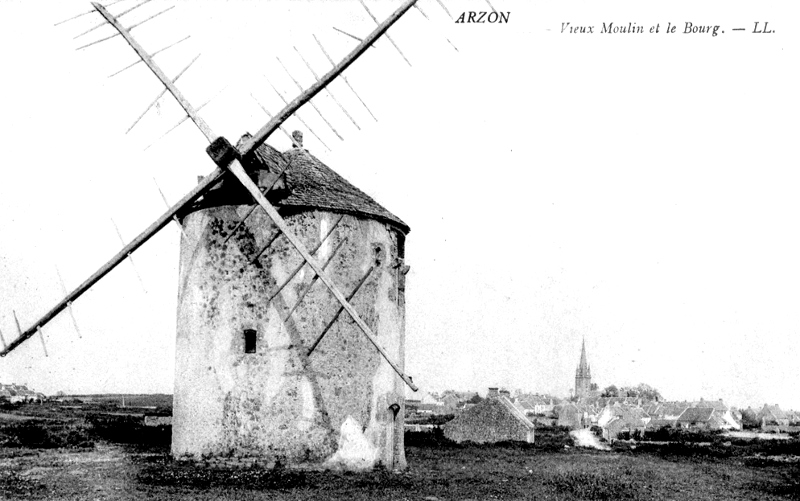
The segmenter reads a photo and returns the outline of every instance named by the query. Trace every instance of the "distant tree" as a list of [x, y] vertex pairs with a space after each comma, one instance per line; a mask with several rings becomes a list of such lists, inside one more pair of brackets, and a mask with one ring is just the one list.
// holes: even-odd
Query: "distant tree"
[[618, 397], [619, 395], [619, 389], [614, 385], [610, 385], [603, 390], [601, 394], [601, 397]]
[[742, 418], [742, 422], [743, 428], [757, 428], [760, 426], [760, 422], [757, 416], [757, 413], [753, 409], [749, 408], [741, 412]]
[[483, 399], [481, 396], [476, 393], [475, 395], [468, 400], [467, 401], [467, 402], [473, 404], [477, 404], [484, 400]]
[[644, 383], [640, 383], [636, 388], [637, 392], [636, 396], [641, 398], [644, 400], [652, 400], [650, 401], [659, 400], [663, 400], [663, 398], [658, 390]]

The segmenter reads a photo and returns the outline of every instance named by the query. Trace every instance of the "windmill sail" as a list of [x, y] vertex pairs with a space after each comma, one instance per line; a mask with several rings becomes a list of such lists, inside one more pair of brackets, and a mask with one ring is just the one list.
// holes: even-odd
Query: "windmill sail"
[[418, 1], [407, 0], [383, 22], [337, 65], [292, 101], [253, 136], [244, 140], [239, 148], [234, 148], [223, 138], [216, 135], [174, 84], [123, 26], [101, 4], [93, 3], [94, 8], [113, 26], [172, 95], [211, 144], [207, 150], [219, 167], [176, 205], [154, 223], [72, 293], [4, 350], [0, 355], [4, 356], [32, 335], [76, 298], [106, 274], [170, 221], [177, 212], [212, 188], [226, 172], [231, 171], [273, 221], [344, 309], [391, 367], [412, 390], [416, 391], [417, 387], [378, 343], [375, 335], [327, 274], [324, 269], [288, 227], [286, 223], [247, 174], [239, 161], [263, 143], [287, 119], [344, 71]]

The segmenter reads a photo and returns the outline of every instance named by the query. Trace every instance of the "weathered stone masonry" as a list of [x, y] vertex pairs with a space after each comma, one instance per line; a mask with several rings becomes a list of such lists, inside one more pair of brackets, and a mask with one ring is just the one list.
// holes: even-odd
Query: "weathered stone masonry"
[[[181, 243], [172, 452], [177, 456], [243, 458], [298, 466], [364, 468], [380, 463], [394, 469], [406, 466], [402, 440], [404, 384], [344, 311], [311, 355], [308, 349], [341, 307], [318, 279], [289, 317], [289, 313], [315, 276], [307, 265], [270, 301], [277, 290], [304, 261], [283, 236], [275, 238], [277, 229], [264, 212], [257, 209], [233, 235], [229, 235], [251, 207], [233, 181], [227, 181], [182, 217], [187, 237]], [[325, 270], [347, 296], [372, 269], [351, 302], [389, 354], [402, 367], [404, 356], [404, 280], [403, 245], [409, 227], [299, 147], [281, 155], [264, 145], [246, 167], [261, 187], [269, 186], [288, 161], [284, 183], [271, 196], [292, 230], [312, 250], [330, 232], [315, 255], [320, 263], [330, 262]], [[253, 265], [250, 260], [271, 240], [270, 246]]]

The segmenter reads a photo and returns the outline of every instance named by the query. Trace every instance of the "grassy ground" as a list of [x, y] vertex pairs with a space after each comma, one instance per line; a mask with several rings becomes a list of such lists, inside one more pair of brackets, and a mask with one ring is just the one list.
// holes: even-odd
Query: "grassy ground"
[[[233, 469], [200, 463], [174, 462], [170, 457], [164, 436], [148, 445], [116, 443], [92, 434], [94, 446], [78, 448], [0, 447], [0, 499], [158, 499], [181, 500], [210, 499], [243, 500], [257, 499], [438, 500], [518, 499], [583, 500], [665, 500], [800, 499], [800, 442], [765, 444], [760, 442], [720, 443], [704, 446], [693, 444], [656, 444], [618, 445], [610, 452], [574, 448], [564, 430], [550, 429], [537, 434], [537, 444], [513, 444], [457, 446], [431, 434], [407, 435], [408, 470], [399, 474], [379, 470], [361, 474], [342, 472], [314, 472], [254, 467]], [[53, 427], [52, 421], [41, 421], [43, 427]], [[0, 434], [7, 429], [7, 423], [0, 425]]]

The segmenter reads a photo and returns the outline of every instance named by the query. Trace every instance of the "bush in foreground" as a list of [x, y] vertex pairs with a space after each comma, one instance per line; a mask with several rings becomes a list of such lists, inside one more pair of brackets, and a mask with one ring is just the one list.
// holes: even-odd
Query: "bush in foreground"
[[37, 420], [0, 424], [0, 446], [15, 448], [94, 448], [94, 442], [87, 426], [82, 424], [61, 422], [57, 423]]

